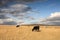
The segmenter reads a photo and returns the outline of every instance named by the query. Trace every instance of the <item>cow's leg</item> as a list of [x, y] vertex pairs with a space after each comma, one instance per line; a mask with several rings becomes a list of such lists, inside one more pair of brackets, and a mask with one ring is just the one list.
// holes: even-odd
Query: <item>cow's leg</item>
[[39, 31], [39, 27], [37, 27], [36, 30]]
[[34, 31], [34, 28], [31, 30]]
[[39, 31], [39, 28], [36, 30]]

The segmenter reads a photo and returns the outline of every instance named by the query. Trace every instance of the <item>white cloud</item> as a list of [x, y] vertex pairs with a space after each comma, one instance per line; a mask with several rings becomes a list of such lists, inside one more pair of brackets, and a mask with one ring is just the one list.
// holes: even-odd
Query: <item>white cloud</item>
[[[13, 25], [14, 23], [21, 22], [21, 23], [26, 23], [24, 22], [25, 19], [29, 19], [29, 20], [35, 20], [35, 18], [31, 16], [27, 16], [27, 14], [34, 13], [34, 12], [31, 11], [29, 11], [31, 8], [24, 4], [24, 3], [36, 2], [37, 1], [43, 2], [47, 0], [5, 0], [4, 2], [6, 2], [5, 4], [3, 4], [4, 5], [4, 7], [6, 7], [6, 8], [0, 8], [1, 10], [0, 10], [0, 18], [1, 20], [0, 21], [2, 22], [0, 24], [5, 24], [6, 23], [6, 24], [10, 24], [11, 23], [12, 24], [13, 21]], [[9, 2], [10, 1], [11, 4], [8, 4]], [[16, 2], [16, 4], [13, 3]], [[28, 18], [25, 18], [25, 17], [28, 17]], [[8, 5], [7, 7], [6, 5]], [[37, 12], [35, 12], [36, 14]], [[20, 3], [17, 2], [20, 2]], [[10, 5], [13, 4], [13, 5]], [[22, 3], [20, 4], [20, 3]], [[6, 1], [7, 1], [7, 2]], [[12, 1], [12, 2], [11, 2]], [[22, 4], [23, 3], [23, 4]], [[3, 6], [2, 6], [3, 7]], [[28, 11], [29, 11], [29, 12]], [[9, 15], [10, 14], [10, 15]], [[8, 15], [8, 16], [7, 15]]]
[[60, 17], [60, 12], [56, 12], [54, 13], [53, 13], [49, 16], [52, 17]]
[[[10, 25], [10, 24], [17, 24], [18, 23], [13, 21], [13, 19], [0, 19], [0, 24], [9, 24]], [[13, 22], [14, 22], [14, 23]]]
[[11, 5], [10, 7], [15, 8], [20, 8], [29, 7], [23, 4], [13, 4], [15, 5]]
[[[0, 24], [6, 24], [4, 23], [9, 24], [10, 24], [16, 23], [14, 24], [19, 23], [23, 23], [24, 22], [23, 18], [24, 20], [25, 16], [27, 16], [28, 13], [26, 12], [30, 10], [30, 7], [26, 6], [28, 5], [20, 4], [15, 4], [13, 5], [9, 6], [11, 7], [5, 8], [1, 8], [0, 12], [1, 10], [0, 15], [0, 17], [1, 21], [0, 19], [1, 23]], [[12, 23], [12, 22], [13, 22], [14, 23]]]
[[29, 6], [22, 4], [17, 4], [19, 3], [12, 5], [11, 5], [7, 8], [0, 9], [2, 10], [0, 11], [6, 12], [17, 13], [25, 12], [31, 9], [29, 8], [31, 7], [27, 7]]
[[44, 19], [43, 18], [41, 22], [45, 24], [54, 25], [60, 25], [60, 12], [55, 12], [53, 13], [48, 17]]

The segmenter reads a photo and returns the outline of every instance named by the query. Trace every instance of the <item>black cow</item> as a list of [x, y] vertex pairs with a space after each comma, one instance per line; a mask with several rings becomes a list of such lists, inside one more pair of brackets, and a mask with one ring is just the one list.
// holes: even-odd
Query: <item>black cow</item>
[[19, 25], [15, 26], [17, 27], [21, 26]]
[[37, 25], [38, 26], [34, 26], [32, 30], [32, 31], [36, 30], [34, 31], [39, 31], [39, 26]]

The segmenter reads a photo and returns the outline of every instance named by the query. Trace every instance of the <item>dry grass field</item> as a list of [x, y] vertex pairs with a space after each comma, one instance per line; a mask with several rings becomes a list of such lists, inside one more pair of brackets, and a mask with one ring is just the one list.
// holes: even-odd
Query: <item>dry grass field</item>
[[32, 30], [33, 26], [21, 26], [17, 28], [16, 27], [15, 25], [0, 25], [0, 40], [60, 40], [60, 27], [58, 26], [46, 26], [48, 27], [44, 26], [43, 27], [42, 25], [40, 30], [42, 31], [38, 32], [35, 31], [33, 33]]

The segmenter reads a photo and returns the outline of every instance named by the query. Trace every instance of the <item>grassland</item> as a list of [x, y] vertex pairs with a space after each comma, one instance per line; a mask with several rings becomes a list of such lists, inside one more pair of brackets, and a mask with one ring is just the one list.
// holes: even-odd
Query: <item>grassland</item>
[[0, 40], [60, 40], [60, 26], [41, 26], [40, 30], [42, 31], [39, 32], [35, 32], [37, 31], [32, 32], [32, 30], [33, 26], [21, 26], [17, 28], [16, 29], [15, 25], [0, 25]]

